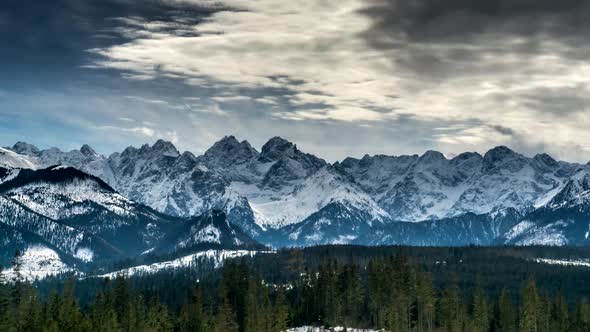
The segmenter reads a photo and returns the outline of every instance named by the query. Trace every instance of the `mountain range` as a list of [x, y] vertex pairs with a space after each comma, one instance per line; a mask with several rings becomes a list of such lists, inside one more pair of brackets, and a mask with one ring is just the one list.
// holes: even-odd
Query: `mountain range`
[[515, 244], [590, 245], [590, 165], [556, 161], [546, 153], [528, 157], [501, 146], [482, 154], [467, 152], [450, 159], [439, 152], [428, 151], [422, 155], [389, 156], [377, 155], [331, 163], [298, 149], [296, 145], [280, 137], [271, 138], [259, 151], [246, 141], [238, 141], [234, 136], [226, 136], [201, 155], [178, 151], [172, 143], [161, 140], [150, 146], [130, 147], [109, 156], [99, 155], [89, 145], [67, 152], [54, 148], [43, 150], [22, 141], [0, 150], [0, 242], [7, 249], [22, 248], [31, 244], [42, 244], [59, 252], [78, 264], [136, 257], [148, 252], [152, 255], [170, 255], [214, 248], [239, 249], [342, 243], [373, 245], [396, 244], [445, 246]]

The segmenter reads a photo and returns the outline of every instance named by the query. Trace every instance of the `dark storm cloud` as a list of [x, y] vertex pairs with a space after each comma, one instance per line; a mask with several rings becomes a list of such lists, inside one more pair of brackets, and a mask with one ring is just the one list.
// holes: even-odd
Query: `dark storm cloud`
[[495, 130], [499, 133], [503, 135], [512, 136], [516, 135], [515, 134], [514, 130], [513, 130], [510, 128], [499, 125], [492, 125], [489, 127]]
[[[34, 1], [9, 0], [0, 2], [0, 39], [2, 43], [2, 52], [0, 52], [0, 69], [3, 74], [0, 82], [10, 82], [11, 88], [29, 87], [31, 82], [47, 79], [55, 82], [62, 78], [71, 80], [72, 75], [78, 74], [79, 67], [88, 61], [88, 49], [118, 44], [125, 42], [126, 36], [118, 32], [127, 25], [117, 18], [132, 17], [147, 21], [181, 22], [195, 24], [218, 9], [200, 7], [192, 5], [150, 0], [146, 1], [120, 0], [89, 0], [85, 1], [73, 0]], [[181, 34], [182, 24], [178, 23], [178, 29]]]
[[492, 33], [511, 34], [528, 37], [546, 34], [556, 37], [571, 38], [586, 38], [590, 25], [590, 3], [585, 0], [488, 0], [484, 1], [462, 0], [375, 0], [364, 12], [375, 20], [374, 28], [366, 34], [374, 46], [383, 47], [391, 46], [392, 40], [386, 38], [393, 34], [415, 41], [456, 41], [466, 37], [475, 37], [481, 33]]

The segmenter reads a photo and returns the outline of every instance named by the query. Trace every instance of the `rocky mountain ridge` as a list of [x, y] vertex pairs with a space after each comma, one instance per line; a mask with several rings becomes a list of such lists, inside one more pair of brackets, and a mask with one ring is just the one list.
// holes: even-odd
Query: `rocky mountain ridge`
[[[509, 215], [510, 222], [502, 221], [502, 225], [518, 224], [531, 213], [548, 208], [559, 195], [570, 197], [567, 204], [579, 206], [587, 203], [583, 184], [573, 189], [570, 181], [590, 174], [590, 166], [558, 161], [543, 153], [530, 158], [502, 146], [492, 149], [483, 155], [468, 152], [449, 159], [439, 152], [429, 151], [420, 156], [366, 156], [360, 159], [350, 158], [331, 164], [317, 157], [299, 150], [296, 145], [280, 137], [271, 138], [259, 152], [246, 141], [238, 141], [234, 136], [226, 136], [199, 157], [187, 152], [181, 153], [169, 142], [160, 140], [151, 146], [131, 147], [107, 157], [99, 155], [86, 145], [79, 150], [62, 152], [57, 149], [42, 150], [21, 141], [5, 151], [13, 153], [10, 158], [42, 168], [52, 163], [72, 166], [102, 179], [124, 196], [168, 215], [187, 217], [204, 214], [213, 209], [224, 211], [230, 223], [240, 227], [247, 235], [277, 246], [328, 243], [399, 243], [410, 240], [383, 235], [383, 239], [367, 239], [364, 233], [371, 231], [411, 233], [427, 225], [441, 229], [447, 227], [449, 232], [457, 232], [450, 224], [464, 224], [466, 216], [473, 216], [470, 220], [496, 220], [498, 215]], [[472, 239], [473, 243], [517, 242], [525, 235], [509, 237], [491, 230], [490, 225], [485, 225], [487, 235]]]

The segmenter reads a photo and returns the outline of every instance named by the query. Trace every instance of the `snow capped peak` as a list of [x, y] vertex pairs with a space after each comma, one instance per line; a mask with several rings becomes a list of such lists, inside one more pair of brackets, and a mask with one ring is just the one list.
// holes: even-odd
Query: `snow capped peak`
[[11, 150], [0, 148], [0, 166], [6, 166], [12, 168], [25, 168], [34, 169], [38, 167], [33, 157], [25, 155], [19, 154]]
[[223, 146], [236, 146], [240, 144], [238, 140], [232, 135], [228, 135], [226, 136], [225, 136], [220, 140], [213, 144], [215, 145], [212, 146], [218, 146], [216, 145]]
[[590, 174], [587, 172], [582, 170], [575, 174], [551, 200], [547, 204], [548, 208], [555, 209], [565, 207], [571, 207], [590, 203]]
[[24, 142], [20, 141], [13, 145], [14, 146], [10, 149], [19, 154], [30, 156], [36, 156], [40, 151], [37, 147], [31, 144]]
[[491, 164], [503, 161], [507, 159], [512, 158], [519, 156], [519, 154], [518, 154], [509, 148], [505, 146], [498, 146], [488, 151], [484, 156], [484, 162]]
[[553, 167], [558, 166], [558, 162], [553, 158], [549, 155], [545, 153], [543, 153], [535, 155], [533, 159], [547, 166]]
[[98, 157], [98, 155], [89, 145], [85, 144], [81, 147], [80, 151], [84, 156], [91, 157]]
[[483, 156], [476, 152], [465, 152], [458, 155], [451, 159], [453, 162], [458, 163], [468, 160], [473, 159], [483, 159]]
[[208, 163], [219, 164], [226, 167], [235, 164], [241, 164], [252, 160], [258, 158], [259, 153], [246, 141], [239, 142], [234, 136], [226, 136], [209, 148], [205, 153], [203, 157]]
[[447, 161], [446, 157], [440, 152], [439, 151], [427, 150], [420, 158], [420, 162], [427, 163], [446, 161]]
[[263, 145], [261, 155], [271, 161], [280, 159], [283, 155], [293, 155], [298, 151], [296, 145], [295, 145], [289, 141], [277, 136], [272, 138], [268, 142]]
[[179, 157], [180, 155], [179, 151], [176, 148], [171, 142], [162, 140], [163, 139], [158, 139], [155, 143], [151, 148], [151, 150], [165, 156], [172, 157]]

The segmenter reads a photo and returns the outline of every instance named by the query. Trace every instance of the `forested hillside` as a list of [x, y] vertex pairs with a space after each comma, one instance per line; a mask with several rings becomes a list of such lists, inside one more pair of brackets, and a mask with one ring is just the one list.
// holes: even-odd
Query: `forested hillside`
[[[581, 266], [554, 266], [527, 259], [536, 256], [574, 257], [587, 252], [587, 248], [446, 248], [376, 247], [329, 246], [301, 249], [295, 249], [230, 260], [219, 270], [204, 273], [188, 269], [162, 271], [152, 275], [118, 276], [112, 280], [107, 278], [53, 278], [29, 285], [18, 278], [12, 283], [3, 282], [0, 293], [0, 331], [17, 331], [285, 331], [288, 327], [305, 326], [337, 326], [380, 329], [391, 331], [590, 331], [590, 303], [587, 297], [590, 292], [585, 281], [590, 280], [590, 268]], [[485, 266], [497, 267], [492, 276]]]

